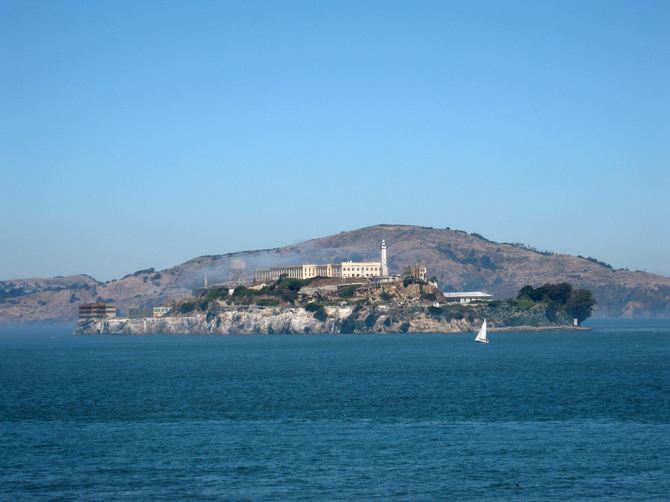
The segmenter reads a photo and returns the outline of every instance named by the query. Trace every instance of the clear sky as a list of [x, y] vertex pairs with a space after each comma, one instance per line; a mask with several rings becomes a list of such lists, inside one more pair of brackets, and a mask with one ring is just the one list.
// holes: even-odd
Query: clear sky
[[670, 3], [666, 1], [434, 1], [304, 1], [4, 1], [0, 3], [0, 280], [86, 273], [104, 282], [149, 267], [164, 269], [198, 256], [279, 246], [381, 223], [398, 223], [466, 230], [500, 242], [522, 242], [543, 250], [594, 257], [617, 268], [640, 269], [670, 277]]

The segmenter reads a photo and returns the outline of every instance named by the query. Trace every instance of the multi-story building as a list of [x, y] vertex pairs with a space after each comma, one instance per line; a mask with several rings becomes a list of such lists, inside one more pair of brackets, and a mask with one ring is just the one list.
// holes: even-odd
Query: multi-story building
[[103, 302], [98, 302], [94, 304], [83, 304], [79, 305], [79, 319], [107, 319], [116, 317], [116, 305], [109, 305]]
[[254, 282], [267, 282], [277, 280], [280, 276], [284, 275], [289, 278], [300, 279], [307, 279], [317, 277], [338, 277], [342, 278], [361, 277], [372, 277], [381, 275], [381, 262], [355, 262], [351, 261], [332, 264], [308, 264], [283, 266], [257, 269], [255, 273]]

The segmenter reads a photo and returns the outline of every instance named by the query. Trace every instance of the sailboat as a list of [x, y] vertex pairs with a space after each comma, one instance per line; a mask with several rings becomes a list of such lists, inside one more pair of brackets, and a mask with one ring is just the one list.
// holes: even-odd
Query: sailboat
[[487, 343], [489, 343], [487, 336], [486, 319], [484, 319], [484, 321], [475, 339], [476, 342]]

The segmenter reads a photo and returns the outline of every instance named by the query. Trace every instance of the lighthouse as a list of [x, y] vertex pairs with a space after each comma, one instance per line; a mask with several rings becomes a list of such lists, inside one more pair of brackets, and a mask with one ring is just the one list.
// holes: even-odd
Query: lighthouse
[[388, 271], [386, 253], [386, 245], [384, 239], [381, 244], [381, 274], [379, 274], [383, 277], [388, 276]]

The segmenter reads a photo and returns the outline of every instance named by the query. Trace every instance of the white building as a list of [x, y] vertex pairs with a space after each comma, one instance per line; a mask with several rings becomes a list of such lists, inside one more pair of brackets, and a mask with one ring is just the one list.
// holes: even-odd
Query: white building
[[458, 292], [454, 293], [444, 293], [445, 298], [447, 303], [460, 303], [464, 304], [469, 303], [473, 301], [489, 301], [492, 299], [492, 295], [481, 292]]
[[351, 261], [332, 264], [314, 264], [292, 265], [257, 269], [255, 273], [254, 283], [276, 281], [282, 274], [289, 278], [300, 279], [307, 279], [317, 277], [336, 277], [341, 278], [364, 277], [372, 277], [379, 276], [381, 272], [381, 262], [355, 262]]

